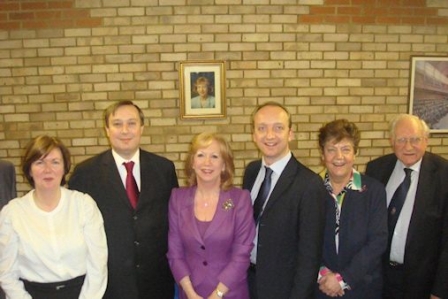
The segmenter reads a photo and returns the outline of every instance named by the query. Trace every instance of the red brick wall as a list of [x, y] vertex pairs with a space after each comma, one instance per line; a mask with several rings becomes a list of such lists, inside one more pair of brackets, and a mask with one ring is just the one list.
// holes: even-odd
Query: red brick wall
[[[362, 132], [362, 138], [355, 166], [362, 172], [367, 161], [391, 151], [387, 131], [387, 121], [396, 114], [409, 111], [410, 56], [446, 56], [448, 52], [448, 0], [194, 0], [0, 0], [0, 158], [12, 161], [16, 166], [20, 193], [30, 189], [21, 176], [19, 165], [24, 145], [35, 135], [44, 134], [61, 137], [70, 149], [75, 164], [108, 148], [108, 142], [103, 129], [102, 110], [117, 99], [132, 99], [144, 110], [147, 122], [142, 141], [143, 148], [174, 160], [182, 185], [185, 154], [192, 136], [205, 130], [221, 132], [230, 142], [235, 154], [236, 184], [240, 184], [244, 166], [259, 155], [251, 136], [250, 115], [256, 105], [272, 99], [285, 104], [291, 112], [295, 139], [290, 143], [294, 154], [306, 165], [319, 172], [322, 161], [317, 146], [317, 132], [322, 123], [338, 118], [345, 118], [357, 123]], [[187, 60], [221, 60], [226, 62], [226, 95], [227, 115], [225, 119], [180, 120], [179, 62]], [[429, 150], [448, 158], [448, 132], [431, 135]]]
[[[376, 24], [437, 25], [448, 24], [448, 18], [439, 16], [437, 8], [427, 7], [426, 0], [325, 0], [324, 5], [310, 6], [309, 14], [301, 14], [298, 19], [298, 23], [321, 24], [342, 24], [346, 23], [357, 24]], [[30, 29], [96, 27], [102, 25], [102, 18], [90, 17], [90, 9], [75, 8], [75, 0], [1, 0], [0, 5], [0, 30]]]
[[91, 27], [96, 27], [102, 25], [102, 18], [91, 18], [89, 9], [75, 8], [75, 0], [23, 0], [0, 0], [0, 30], [40, 29], [51, 28], [68, 28]]
[[412, 25], [436, 25], [448, 24], [448, 18], [439, 16], [437, 8], [427, 7], [426, 0], [326, 0], [322, 6], [311, 6], [309, 15], [302, 15], [298, 18], [300, 23], [308, 23], [339, 24], [343, 23], [358, 24], [392, 24], [397, 25], [401, 24]]

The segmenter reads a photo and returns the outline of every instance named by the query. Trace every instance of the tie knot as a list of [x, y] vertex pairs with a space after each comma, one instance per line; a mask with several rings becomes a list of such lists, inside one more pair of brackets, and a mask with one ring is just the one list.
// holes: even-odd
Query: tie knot
[[408, 168], [404, 168], [404, 170], [407, 178], [408, 177], [411, 175], [412, 171], [412, 169]]
[[265, 178], [270, 178], [273, 172], [274, 171], [270, 168], [265, 166], [266, 173], [265, 174]]
[[124, 162], [123, 165], [125, 166], [127, 173], [132, 173], [133, 168], [135, 163], [132, 161], [128, 162]]

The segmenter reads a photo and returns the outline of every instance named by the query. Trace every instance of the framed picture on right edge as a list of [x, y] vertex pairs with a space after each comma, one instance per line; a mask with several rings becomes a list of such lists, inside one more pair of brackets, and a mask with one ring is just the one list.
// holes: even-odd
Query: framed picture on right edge
[[448, 133], [448, 57], [436, 56], [412, 56], [411, 61], [410, 96], [409, 113], [416, 115], [425, 121], [430, 128], [431, 133]]

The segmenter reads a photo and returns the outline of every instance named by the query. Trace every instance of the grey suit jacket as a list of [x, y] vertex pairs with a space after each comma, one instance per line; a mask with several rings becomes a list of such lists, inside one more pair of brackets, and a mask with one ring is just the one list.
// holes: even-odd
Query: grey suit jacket
[[16, 189], [16, 175], [14, 165], [8, 161], [0, 160], [0, 209], [5, 205], [6, 205], [8, 201], [16, 197], [17, 196]]
[[89, 194], [96, 201], [103, 216], [109, 249], [108, 270], [108, 285], [104, 299], [149, 299], [153, 298], [166, 299], [172, 299], [174, 295], [174, 281], [171, 274], [166, 256], [168, 245], [168, 203], [172, 188], [178, 186], [174, 165], [171, 161], [151, 153], [140, 150], [141, 187], [138, 204], [136, 210], [132, 209], [128, 199], [111, 151], [109, 150], [77, 165], [69, 182], [69, 187]]
[[[413, 211], [410, 222], [406, 243], [404, 260], [405, 282], [406, 288], [404, 297], [412, 299], [429, 298], [430, 293], [442, 298], [448, 298], [448, 170], [448, 161], [437, 155], [427, 152], [423, 156]], [[368, 162], [366, 170], [366, 174], [379, 180], [386, 185], [396, 164], [397, 158], [393, 153]]]
[[[295, 157], [291, 157], [274, 188], [269, 198], [259, 223], [259, 228], [257, 250], [257, 291], [259, 299], [303, 299], [314, 298], [313, 294], [321, 259], [324, 223], [324, 199], [326, 195], [326, 191], [320, 177], [309, 169], [297, 161]], [[251, 190], [261, 166], [261, 160], [250, 162], [246, 169], [243, 180], [243, 188]]]

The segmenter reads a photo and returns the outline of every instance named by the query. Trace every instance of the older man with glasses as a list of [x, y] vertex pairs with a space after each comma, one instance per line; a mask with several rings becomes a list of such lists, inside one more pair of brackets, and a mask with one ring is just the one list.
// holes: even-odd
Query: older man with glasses
[[390, 142], [394, 153], [375, 159], [367, 164], [366, 174], [383, 182], [386, 187], [388, 207], [389, 241], [387, 250], [384, 256], [384, 280], [383, 299], [395, 299], [448, 298], [448, 161], [437, 155], [427, 151], [429, 129], [425, 122], [416, 116], [407, 114], [400, 114], [390, 122]]

